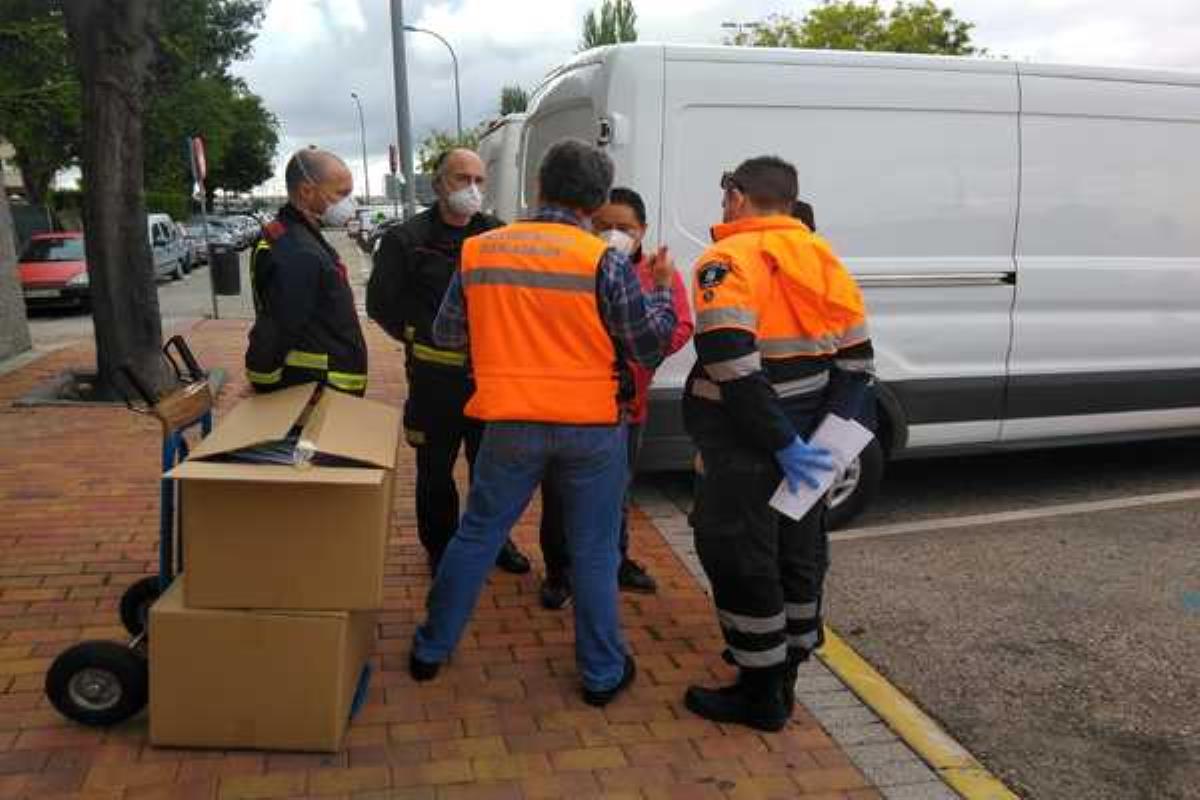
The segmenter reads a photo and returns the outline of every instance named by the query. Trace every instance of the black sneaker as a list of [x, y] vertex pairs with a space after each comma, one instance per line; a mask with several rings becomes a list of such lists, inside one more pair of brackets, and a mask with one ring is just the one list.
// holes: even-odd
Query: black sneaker
[[504, 571], [513, 574], [525, 574], [531, 571], [531, 564], [528, 558], [522, 554], [510, 538], [505, 543], [496, 560], [496, 565]]
[[413, 653], [410, 654], [409, 668], [411, 677], [416, 681], [421, 682], [429, 681], [436, 677], [440, 669], [441, 664], [434, 662], [427, 662], [420, 659]]
[[564, 577], [547, 576], [543, 581], [540, 588], [540, 601], [543, 608], [550, 610], [561, 610], [570, 604], [572, 600], [572, 592], [569, 581]]
[[618, 582], [620, 589], [637, 593], [652, 594], [657, 591], [657, 582], [645, 570], [639, 563], [625, 557], [619, 566], [618, 577]]
[[632, 684], [636, 675], [636, 664], [632, 656], [626, 655], [623, 674], [619, 683], [613, 688], [606, 690], [591, 690], [584, 687], [582, 695], [585, 702], [591, 706], [600, 707], [606, 706], [619, 694]]

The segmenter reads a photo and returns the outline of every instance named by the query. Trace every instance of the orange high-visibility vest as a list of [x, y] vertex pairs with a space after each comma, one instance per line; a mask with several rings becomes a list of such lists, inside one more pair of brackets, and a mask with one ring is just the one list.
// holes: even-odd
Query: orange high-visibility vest
[[569, 424], [616, 424], [618, 420], [617, 352], [598, 311], [597, 274], [606, 246], [600, 239], [574, 226], [556, 223], [520, 222], [467, 239], [462, 250], [461, 277], [466, 300], [471, 360], [476, 389], [465, 410], [467, 416], [487, 421], [518, 421]]
[[755, 334], [763, 360], [833, 356], [837, 351], [868, 340], [866, 309], [859, 287], [826, 242], [794, 218], [782, 215], [750, 218], [713, 227], [714, 244], [698, 259], [693, 285], [697, 335], [723, 328], [741, 329]]

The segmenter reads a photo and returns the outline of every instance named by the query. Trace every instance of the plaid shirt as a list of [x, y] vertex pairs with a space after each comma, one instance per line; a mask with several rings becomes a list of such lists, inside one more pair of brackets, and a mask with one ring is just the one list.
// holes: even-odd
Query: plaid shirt
[[[600, 316], [619, 351], [624, 357], [650, 368], [656, 367], [664, 357], [676, 325], [676, 317], [670, 289], [643, 290], [636, 271], [628, 257], [609, 247], [604, 253], [597, 276], [597, 294]], [[460, 273], [455, 273], [433, 325], [433, 339], [438, 346], [446, 349], [464, 351], [468, 350], [468, 329], [466, 308]], [[532, 216], [532, 221], [565, 224], [580, 226], [579, 218], [572, 212], [548, 205]]]

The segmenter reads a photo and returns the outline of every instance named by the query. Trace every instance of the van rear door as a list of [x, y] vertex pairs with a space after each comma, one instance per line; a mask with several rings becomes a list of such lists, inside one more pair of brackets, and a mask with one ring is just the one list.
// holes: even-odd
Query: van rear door
[[1019, 281], [1015, 312], [1009, 410], [1003, 433], [1005, 442], [1036, 442], [1064, 437], [1124, 435], [1200, 427], [1200, 199], [1200, 78], [1142, 76], [1136, 81], [1103, 71], [1021, 65], [1023, 166], [1020, 233], [1017, 253]]

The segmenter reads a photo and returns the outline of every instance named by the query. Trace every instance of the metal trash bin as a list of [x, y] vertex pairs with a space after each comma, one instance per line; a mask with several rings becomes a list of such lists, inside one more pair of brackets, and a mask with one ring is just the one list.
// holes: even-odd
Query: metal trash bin
[[238, 252], [234, 250], [215, 250], [211, 251], [210, 266], [214, 291], [216, 295], [225, 296], [237, 296], [241, 295], [240, 280], [240, 261]]

